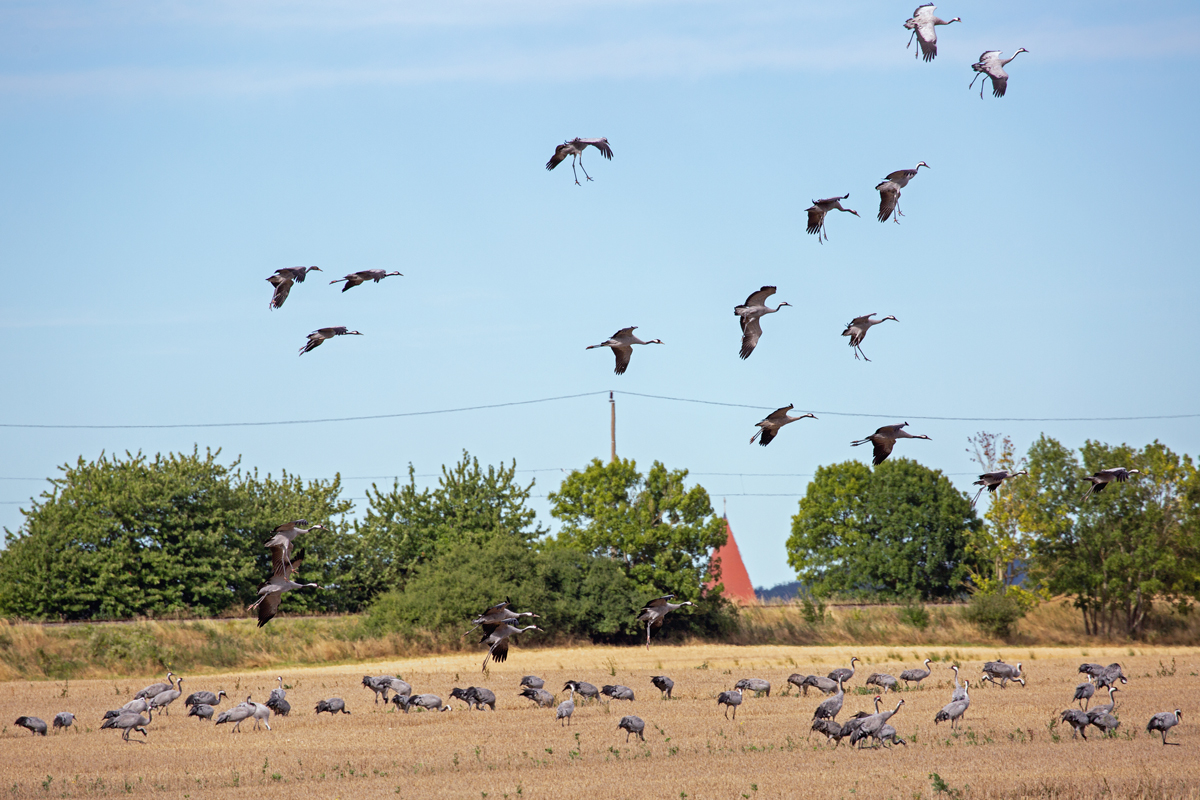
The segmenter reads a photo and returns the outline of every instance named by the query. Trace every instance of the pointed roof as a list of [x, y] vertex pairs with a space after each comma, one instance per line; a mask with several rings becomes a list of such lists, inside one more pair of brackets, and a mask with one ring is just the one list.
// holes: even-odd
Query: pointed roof
[[[756, 604], [757, 600], [753, 585], [741, 557], [740, 552], [727, 517], [725, 517], [728, 537], [726, 543], [711, 554], [712, 560], [720, 565], [720, 582], [724, 587], [724, 596], [733, 602], [744, 605]], [[708, 588], [714, 586], [718, 581], [709, 581]]]

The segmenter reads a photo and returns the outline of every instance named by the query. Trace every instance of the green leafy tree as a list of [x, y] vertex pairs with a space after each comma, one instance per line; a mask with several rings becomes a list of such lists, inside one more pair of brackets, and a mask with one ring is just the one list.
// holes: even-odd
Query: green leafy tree
[[[1088, 441], [1082, 449], [1082, 465], [1072, 451], [1044, 435], [1031, 447], [1028, 458], [1032, 482], [1014, 493], [1020, 525], [1035, 537], [1034, 554], [1039, 577], [1051, 592], [1070, 596], [1083, 617], [1087, 634], [1142, 636], [1156, 599], [1183, 611], [1200, 597], [1200, 479], [1190, 457], [1177, 455], [1157, 441], [1141, 449]], [[1083, 501], [1087, 486], [1084, 476], [1115, 465], [1141, 471], [1126, 484], [1113, 484]]]
[[[227, 467], [216, 461], [220, 451], [200, 455], [197, 448], [190, 454], [106, 456], [61, 467], [63, 476], [50, 480], [52, 487], [24, 513], [24, 525], [15, 532], [6, 530], [6, 550], [0, 554], [0, 614], [36, 619], [106, 619], [177, 613], [212, 615], [254, 599], [258, 585], [269, 576], [269, 557], [262, 545], [272, 528], [284, 521], [302, 517], [326, 523], [350, 510], [350, 503], [338, 499], [338, 481], [305, 483], [286, 473], [278, 480], [240, 472], [237, 461]], [[336, 563], [330, 563], [330, 554], [337, 550], [335, 533], [315, 533], [297, 543], [307, 550], [305, 571], [327, 581], [336, 577]], [[292, 608], [320, 607], [321, 599], [297, 597]]]
[[[715, 515], [707, 492], [700, 486], [686, 487], [687, 469], [669, 470], [656, 460], [645, 476], [638, 472], [635, 461], [621, 458], [607, 465], [596, 458], [583, 470], [571, 473], [556, 492], [549, 493], [553, 515], [563, 523], [556, 542], [596, 557], [615, 560], [638, 593], [637, 605], [665, 593], [700, 604], [698, 613], [691, 615], [693, 623], [707, 629], [723, 624], [719, 618], [725, 613], [718, 589], [705, 593], [704, 586], [714, 576], [710, 559], [711, 550], [724, 544], [727, 538], [725, 521]], [[624, 630], [631, 634], [637, 631], [636, 606]]]
[[366, 515], [355, 527], [343, 588], [356, 602], [365, 603], [382, 590], [403, 589], [421, 564], [431, 561], [442, 552], [460, 545], [479, 547], [496, 537], [512, 541], [527, 549], [547, 531], [536, 524], [536, 512], [527, 505], [534, 482], [522, 486], [516, 479], [516, 464], [482, 467], [477, 460], [464, 451], [462, 459], [452, 468], [443, 467], [438, 487], [418, 490], [412, 465], [406, 485], [396, 481], [388, 492], [374, 486], [368, 491]]
[[872, 470], [857, 460], [820, 467], [800, 503], [787, 544], [789, 563], [816, 597], [835, 594], [928, 600], [961, 596], [972, 565], [967, 547], [970, 535], [981, 526], [968, 499], [940, 472], [904, 458], [886, 461]]

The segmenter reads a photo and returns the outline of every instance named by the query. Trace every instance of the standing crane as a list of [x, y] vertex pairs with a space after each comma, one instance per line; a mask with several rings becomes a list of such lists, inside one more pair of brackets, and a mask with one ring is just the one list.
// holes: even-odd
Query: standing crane
[[1014, 666], [1006, 664], [1002, 660], [985, 662], [983, 669], [983, 675], [979, 684], [981, 687], [984, 680], [994, 683], [999, 679], [1001, 688], [1006, 688], [1007, 682], [1012, 681], [1019, 682], [1023, 687], [1026, 685], [1025, 680], [1021, 675], [1021, 661]]
[[1077, 686], [1074, 693], [1073, 699], [1081, 704], [1080, 706], [1081, 710], [1086, 712], [1091, 699], [1095, 693], [1095, 685], [1090, 682], [1085, 682]]
[[1130, 475], [1141, 473], [1136, 469], [1129, 470], [1123, 467], [1115, 467], [1098, 471], [1091, 476], [1087, 476], [1084, 478], [1092, 484], [1081, 500], [1085, 500], [1093, 494], [1097, 494], [1103, 491], [1107, 485], [1114, 482], [1123, 483], [1127, 481]]
[[554, 155], [550, 159], [545, 166], [548, 171], [552, 170], [568, 156], [572, 157], [572, 167], [576, 185], [580, 185], [575, 168], [577, 158], [579, 167], [584, 170], [586, 181], [592, 181], [582, 163], [582, 155], [587, 146], [592, 146], [599, 150], [602, 156], [608, 160], [612, 159], [613, 153], [606, 138], [596, 138], [586, 139], [577, 137], [556, 147]]
[[168, 706], [182, 695], [182, 684], [184, 679], [180, 677], [173, 688], [160, 693], [154, 696], [150, 703], [151, 708], [156, 710], [161, 708], [164, 715], [169, 715]]
[[1090, 723], [1090, 719], [1085, 712], [1075, 708], [1071, 708], [1063, 711], [1060, 716], [1061, 721], [1069, 725], [1073, 728], [1073, 739], [1080, 737], [1087, 741], [1086, 729]]
[[959, 667], [956, 665], [951, 665], [951, 669], [955, 672], [954, 683], [955, 688], [952, 693], [951, 701], [963, 700], [967, 695], [967, 687], [969, 687], [969, 680], [964, 680], [961, 686], [959, 682]]
[[390, 276], [403, 276], [403, 274], [397, 271], [388, 272], [381, 269], [370, 269], [360, 271], [346, 275], [344, 278], [330, 281], [331, 285], [341, 282], [345, 283], [341, 291], [344, 293], [350, 289], [360, 285], [367, 281], [372, 281], [377, 284], [383, 279]]
[[852, 656], [849, 667], [836, 668], [829, 672], [827, 677], [831, 680], [845, 682], [850, 680], [855, 673], [855, 663], [861, 661], [856, 656]]
[[[913, 31], [906, 49], [911, 46], [914, 37], [918, 39], [920, 52], [926, 62], [934, 60], [937, 55], [937, 39], [936, 26], [942, 26], [963, 21], [958, 16], [946, 21], [935, 16], [936, 6], [930, 2], [920, 6], [913, 12], [913, 16], [904, 23], [904, 27]], [[914, 59], [918, 54], [914, 52]]]
[[982, 100], [984, 86], [989, 78], [992, 82], [994, 96], [998, 98], [1005, 96], [1008, 78], [1008, 74], [1003, 68], [1021, 53], [1028, 52], [1025, 48], [1020, 48], [1008, 60], [1000, 57], [1002, 51], [985, 51], [980, 57], [978, 62], [972, 65], [972, 69], [977, 73], [968, 88], [972, 88], [976, 79], [983, 75], [985, 79], [981, 83], [981, 91], [980, 96]]
[[858, 728], [851, 736], [850, 741], [851, 745], [858, 743], [861, 749], [863, 739], [877, 735], [885, 723], [906, 703], [902, 697], [894, 710], [878, 712], [865, 718]]
[[942, 708], [935, 716], [935, 725], [943, 721], [950, 721], [952, 730], [957, 727], [958, 722], [966, 711], [970, 704], [969, 689], [964, 686], [963, 698], [960, 700], [954, 700]]
[[812, 201], [813, 205], [807, 209], [807, 234], [817, 234], [820, 243], [823, 235], [825, 241], [829, 241], [825, 226], [825, 219], [828, 212], [835, 209], [844, 212], [850, 213], [858, 217], [858, 212], [851, 209], [844, 208], [839, 201], [849, 198], [849, 193], [842, 196]]
[[880, 193], [881, 200], [878, 218], [879, 222], [886, 222], [890, 215], [895, 222], [899, 224], [898, 216], [905, 215], [898, 210], [898, 201], [901, 195], [901, 189], [907, 186], [908, 182], [917, 175], [919, 168], [923, 166], [929, 168], [928, 164], [922, 161], [915, 168], [898, 170], [891, 173], [880, 183], [875, 187]]
[[669, 602], [675, 595], [669, 594], [650, 601], [640, 612], [637, 621], [646, 623], [646, 648], [649, 649], [650, 636], [651, 628], [661, 628], [667, 614], [685, 606], [695, 606], [691, 601], [686, 601], [676, 604]]
[[890, 315], [878, 320], [871, 319], [876, 312], [854, 318], [846, 327], [841, 335], [850, 337], [849, 344], [854, 349], [856, 361], [861, 354], [863, 360], [870, 361], [861, 349], [861, 343], [871, 327], [884, 321], [898, 321], [895, 317]]
[[1178, 742], [1167, 743], [1165, 738], [1166, 732], [1181, 722], [1182, 715], [1182, 711], [1177, 709], [1173, 712], [1164, 712], [1154, 715], [1150, 720], [1147, 726], [1147, 732], [1159, 731], [1161, 733], [1163, 745], [1170, 745], [1179, 746]]
[[558, 705], [556, 712], [556, 720], [565, 720], [565, 723], [560, 722], [560, 727], [565, 724], [569, 726], [575, 709], [574, 694], [574, 687], [568, 684], [569, 698]]
[[834, 720], [840, 712], [844, 703], [844, 678], [840, 677], [836, 678], [838, 687], [835, 694], [818, 705], [814, 712], [814, 719], [825, 719]]
[[1028, 472], [1023, 470], [1015, 473], [1008, 470], [1000, 470], [992, 472], [981, 474], [978, 480], [973, 483], [973, 485], [982, 486], [975, 496], [972, 501], [972, 507], [974, 507], [978, 499], [985, 489], [991, 493], [995, 492], [1005, 480], [1023, 475], [1028, 475]]
[[666, 676], [653, 676], [650, 681], [654, 687], [660, 690], [666, 699], [671, 699], [674, 683], [672, 679]]
[[74, 724], [75, 716], [72, 712], [58, 712], [52, 722], [53, 729], [68, 728]]
[[631, 326], [619, 330], [604, 342], [584, 348], [593, 349], [604, 347], [612, 348], [615, 358], [615, 374], [619, 375], [624, 374], [629, 364], [632, 353], [632, 345], [664, 344], [658, 339], [643, 341], [632, 333], [638, 326]]
[[764, 315], [778, 312], [783, 307], [791, 305], [785, 301], [773, 308], [766, 304], [766, 299], [776, 292], [776, 286], [763, 286], [757, 291], [749, 295], [745, 303], [734, 307], [735, 316], [739, 316], [739, 321], [742, 332], [742, 343], [739, 357], [747, 360], [757, 345], [762, 334], [761, 319]]
[[717, 700], [718, 705], [725, 705], [724, 714], [726, 719], [729, 719], [729, 709], [732, 708], [734, 712], [732, 720], [736, 721], [736, 712], [743, 700], [743, 696], [741, 690], [734, 689], [729, 691], [724, 691], [719, 694]]
[[142, 733], [145, 738], [147, 735], [146, 726], [152, 722], [153, 709], [147, 709], [145, 718], [138, 712], [130, 711], [105, 720], [101, 725], [101, 729], [118, 729], [123, 731], [122, 738], [128, 743], [130, 731], [137, 731]]
[[914, 435], [902, 430], [909, 424], [905, 422], [899, 424], [884, 426], [876, 430], [876, 432], [865, 438], [851, 442], [852, 446], [857, 446], [869, 442], [873, 443], [873, 465], [878, 465], [888, 458], [892, 452], [897, 439], [918, 439], [931, 440], [927, 435]]
[[645, 741], [644, 734], [645, 723], [640, 717], [630, 715], [622, 718], [617, 726], [619, 730], [625, 730], [627, 733], [627, 744], [631, 734], [637, 734], [642, 741]]
[[149, 700], [157, 695], [174, 687], [174, 672], [168, 671], [166, 683], [156, 683], [148, 686], [136, 693], [134, 699], [144, 699]]
[[750, 440], [751, 445], [758, 439], [760, 445], [765, 447], [777, 436], [781, 428], [790, 423], [807, 418], [816, 418], [814, 414], [808, 413], [794, 417], [789, 416], [788, 412], [794, 408], [793, 403], [778, 409], [756, 424], [760, 430], [754, 434]]
[[900, 679], [906, 683], [906, 688], [912, 683], [919, 683], [929, 676], [931, 673], [930, 665], [932, 660], [926, 658], [923, 663], [923, 668], [913, 668], [907, 669], [901, 672]]
[[325, 341], [338, 336], [347, 335], [365, 335], [360, 332], [355, 330], [350, 330], [345, 326], [337, 326], [322, 328], [314, 331], [308, 335], [306, 343], [300, 348], [299, 353], [301, 356], [319, 346]]

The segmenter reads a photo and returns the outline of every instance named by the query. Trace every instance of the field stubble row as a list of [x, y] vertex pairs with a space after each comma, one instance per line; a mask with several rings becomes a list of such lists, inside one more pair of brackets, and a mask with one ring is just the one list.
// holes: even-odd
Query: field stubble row
[[[482, 676], [476, 654], [284, 671], [293, 715], [272, 720], [271, 732], [244, 724], [241, 734], [187, 716], [180, 700], [169, 716], [156, 716], [144, 744], [124, 744], [116, 732], [97, 730], [103, 712], [126, 701], [146, 680], [0, 683], [0, 790], [12, 797], [79, 797], [150, 793], [171, 797], [399, 797], [528, 798], [599, 797], [711, 798], [804, 797], [821, 798], [1200, 797], [1195, 750], [1200, 739], [1192, 730], [1186, 702], [1200, 689], [1200, 652], [1193, 648], [1078, 649], [745, 647], [717, 645], [652, 648], [591, 647], [514, 651], [511, 660]], [[922, 688], [884, 697], [889, 708], [902, 696], [906, 704], [892, 721], [909, 746], [871, 752], [831, 747], [808, 730], [812, 711], [824, 696], [786, 693], [791, 672], [823, 674], [855, 655], [862, 659], [840, 719], [873, 705], [862, 683], [873, 670], [895, 673], [928, 657], [938, 659]], [[1048, 724], [1070, 703], [1080, 661], [1121, 662], [1132, 679], [1118, 696], [1121, 727], [1113, 739], [1072, 740], [1070, 730]], [[448, 698], [451, 687], [478, 684], [495, 690], [498, 710], [448, 713], [402, 712], [374, 702], [360, 682], [363, 674], [401, 675], [418, 690]], [[521, 675], [540, 674], [555, 691], [568, 679], [630, 685], [638, 694], [635, 702], [581, 703], [570, 728], [555, 723], [553, 709], [537, 709], [517, 694]], [[978, 678], [982, 661], [998, 657], [1023, 662], [1029, 686], [976, 689], [961, 733], [933, 724], [933, 716], [949, 699], [952, 677], [948, 663], [959, 663], [965, 677]], [[266, 700], [276, 672], [219, 673], [185, 681], [185, 692], [206, 688]], [[774, 685], [770, 698], [747, 697], [734, 721], [724, 719], [714, 697], [742, 677], [764, 677]], [[76, 712], [79, 730], [36, 739], [10, 722], [23, 713], [49, 718], [62, 709]], [[1185, 721], [1170, 736], [1182, 746], [1166, 748], [1143, 730], [1152, 713], [1180, 707]], [[630, 740], [615, 726], [624, 713], [646, 720], [646, 743]], [[314, 715], [317, 700], [343, 696], [351, 715]], [[675, 700], [663, 701], [648, 679], [666, 673], [676, 681]], [[947, 790], [936, 796], [935, 780]]]

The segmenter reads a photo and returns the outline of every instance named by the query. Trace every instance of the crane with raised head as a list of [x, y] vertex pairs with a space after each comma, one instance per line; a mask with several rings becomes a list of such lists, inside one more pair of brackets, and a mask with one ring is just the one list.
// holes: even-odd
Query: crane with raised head
[[912, 683], [919, 684], [931, 674], [930, 663], [931, 665], [931, 659], [926, 658], [923, 663], [923, 668], [914, 668], [906, 669], [901, 672], [900, 679], [906, 683], [906, 688]]
[[1163, 745], [1170, 745], [1179, 746], [1178, 742], [1167, 742], [1165, 737], [1167, 732], [1181, 722], [1182, 712], [1179, 708], [1171, 712], [1164, 712], [1156, 714], [1149, 720], [1146, 731], [1150, 733], [1157, 731], [1161, 733]]
[[668, 614], [685, 606], [695, 606], [691, 601], [685, 601], [678, 604], [669, 602], [675, 597], [672, 593], [652, 600], [640, 610], [637, 621], [646, 623], [646, 648], [649, 649], [650, 636], [651, 628], [660, 628]]

